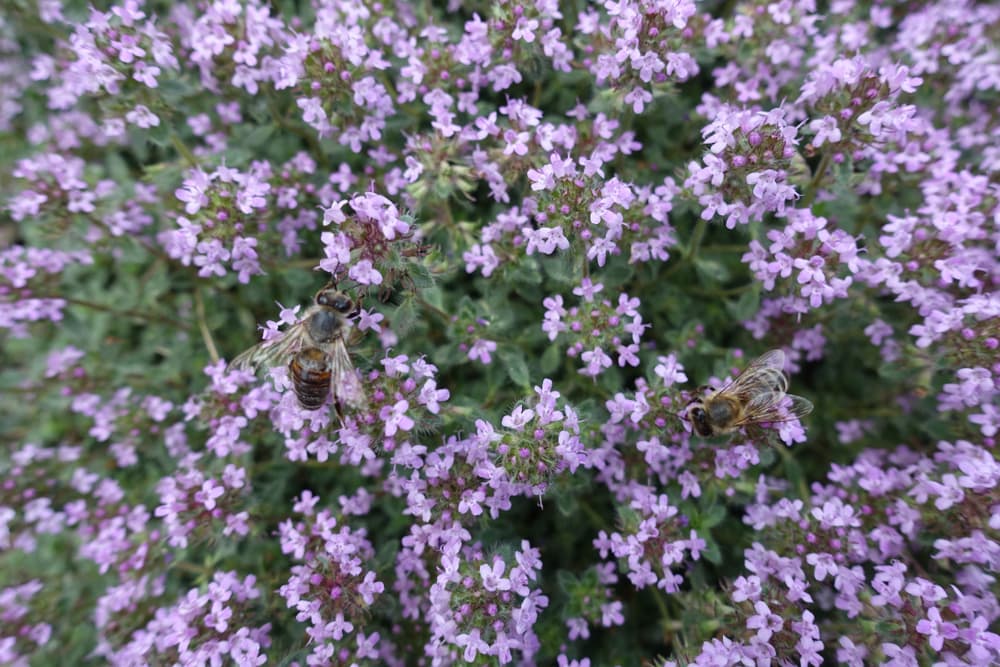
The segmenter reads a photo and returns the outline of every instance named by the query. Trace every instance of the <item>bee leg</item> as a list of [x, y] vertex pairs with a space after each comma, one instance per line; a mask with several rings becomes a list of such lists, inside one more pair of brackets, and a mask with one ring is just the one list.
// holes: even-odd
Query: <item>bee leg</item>
[[344, 422], [344, 414], [343, 407], [340, 400], [333, 398], [333, 406], [339, 421], [342, 425]]
[[346, 346], [351, 347], [356, 345], [364, 338], [365, 334], [357, 328], [353, 328], [350, 332], [346, 338], [344, 342]]

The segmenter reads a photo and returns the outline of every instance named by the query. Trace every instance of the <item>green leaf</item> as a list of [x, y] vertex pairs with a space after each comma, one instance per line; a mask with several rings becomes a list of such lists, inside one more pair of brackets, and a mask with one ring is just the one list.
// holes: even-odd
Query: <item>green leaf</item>
[[[791, 488], [796, 489], [804, 487], [805, 483], [804, 474], [802, 467], [799, 463], [792, 455], [782, 457], [783, 463], [784, 475], [787, 481], [791, 483]], [[777, 446], [785, 446], [779, 443]]]
[[755, 284], [754, 288], [742, 294], [738, 300], [734, 301], [731, 300], [726, 302], [726, 309], [732, 315], [735, 320], [743, 321], [751, 319], [758, 311], [760, 306], [760, 289], [759, 284]]
[[427, 289], [435, 286], [435, 280], [433, 275], [429, 269], [424, 263], [417, 261], [411, 261], [407, 267], [409, 275], [415, 287], [419, 289]]
[[708, 509], [709, 510], [698, 517], [698, 526], [704, 529], [712, 528], [722, 522], [726, 516], [726, 510], [724, 506], [720, 505], [714, 505]]
[[702, 558], [716, 565], [722, 564], [722, 555], [718, 545], [715, 541], [706, 539], [707, 544], [705, 549], [701, 551]]
[[256, 126], [248, 133], [243, 137], [241, 143], [247, 147], [254, 148], [264, 147], [274, 135], [276, 128], [273, 123], [267, 123], [265, 124]]
[[162, 119], [158, 126], [148, 128], [145, 132], [148, 141], [160, 147], [164, 147], [170, 144], [170, 134], [173, 127]]
[[554, 256], [544, 258], [541, 262], [542, 267], [549, 278], [554, 282], [563, 286], [574, 285], [579, 283], [579, 262], [575, 261], [572, 255], [568, 253], [560, 253]]
[[549, 376], [553, 375], [560, 365], [564, 357], [564, 353], [559, 346], [553, 343], [547, 346], [540, 359], [539, 364], [539, 370], [543, 376]]
[[157, 90], [165, 103], [172, 107], [177, 108], [182, 100], [192, 93], [192, 88], [184, 80], [174, 77], [161, 77], [158, 81]]
[[120, 183], [128, 182], [132, 179], [131, 170], [119, 152], [107, 152], [104, 157], [105, 165], [109, 177]]
[[418, 313], [415, 299], [411, 296], [404, 299], [397, 308], [391, 315], [391, 324], [394, 332], [398, 335], [402, 336], [412, 330], [418, 319]]
[[563, 517], [574, 517], [581, 512], [577, 495], [572, 493], [560, 493], [555, 495], [555, 504], [557, 509]]
[[531, 382], [529, 370], [523, 353], [520, 349], [507, 346], [503, 346], [498, 349], [497, 354], [508, 375], [513, 382], [522, 387], [530, 387]]
[[699, 277], [708, 282], [719, 284], [727, 282], [731, 275], [728, 269], [722, 263], [717, 260], [699, 257], [694, 260], [694, 266]]
[[514, 284], [522, 284], [528, 286], [536, 286], [540, 284], [542, 280], [541, 270], [538, 262], [535, 257], [526, 257], [515, 267], [505, 267], [505, 272]]
[[629, 264], [623, 257], [617, 257], [611, 259], [600, 273], [599, 278], [595, 277], [593, 282], [602, 282], [606, 287], [604, 294], [607, 294], [609, 288], [624, 285], [631, 280], [634, 274], [634, 265]]

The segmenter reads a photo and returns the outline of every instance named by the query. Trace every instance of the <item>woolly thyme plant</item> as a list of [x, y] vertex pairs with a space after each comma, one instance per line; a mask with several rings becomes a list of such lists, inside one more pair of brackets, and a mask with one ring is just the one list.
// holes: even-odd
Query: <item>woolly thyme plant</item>
[[[1000, 4], [986, 2], [609, 0], [601, 2], [150, 1], [14, 0], [0, 14], [0, 471], [0, 664], [301, 665], [983, 665], [1000, 662], [1000, 466], [995, 455], [1000, 405]], [[246, 347], [287, 334], [328, 282], [359, 302], [345, 329], [363, 400], [303, 410], [285, 365], [255, 374], [227, 366]], [[681, 416], [701, 384], [716, 388], [766, 349], [784, 350], [793, 390], [817, 406], [807, 418], [701, 440]]]

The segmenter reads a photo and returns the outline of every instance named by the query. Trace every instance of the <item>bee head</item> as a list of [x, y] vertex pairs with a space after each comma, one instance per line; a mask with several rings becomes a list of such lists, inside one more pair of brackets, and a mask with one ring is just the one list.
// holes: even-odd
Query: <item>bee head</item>
[[690, 407], [686, 414], [691, 422], [694, 429], [697, 434], [702, 437], [710, 437], [713, 432], [712, 426], [709, 422], [708, 415], [706, 411], [699, 402]]
[[318, 305], [332, 308], [342, 314], [348, 314], [353, 311], [355, 306], [353, 300], [346, 294], [333, 288], [325, 288], [317, 293], [314, 301]]

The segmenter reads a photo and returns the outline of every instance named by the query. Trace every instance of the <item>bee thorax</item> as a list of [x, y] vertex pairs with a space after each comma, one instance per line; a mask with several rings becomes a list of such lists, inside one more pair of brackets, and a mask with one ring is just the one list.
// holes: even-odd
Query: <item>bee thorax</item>
[[730, 400], [720, 398], [709, 402], [706, 407], [709, 421], [717, 425], [723, 425], [728, 424], [736, 418], [738, 411], [735, 403]]
[[344, 322], [341, 316], [333, 310], [325, 309], [321, 309], [312, 315], [307, 324], [309, 334], [313, 340], [319, 343], [328, 343], [340, 336]]

